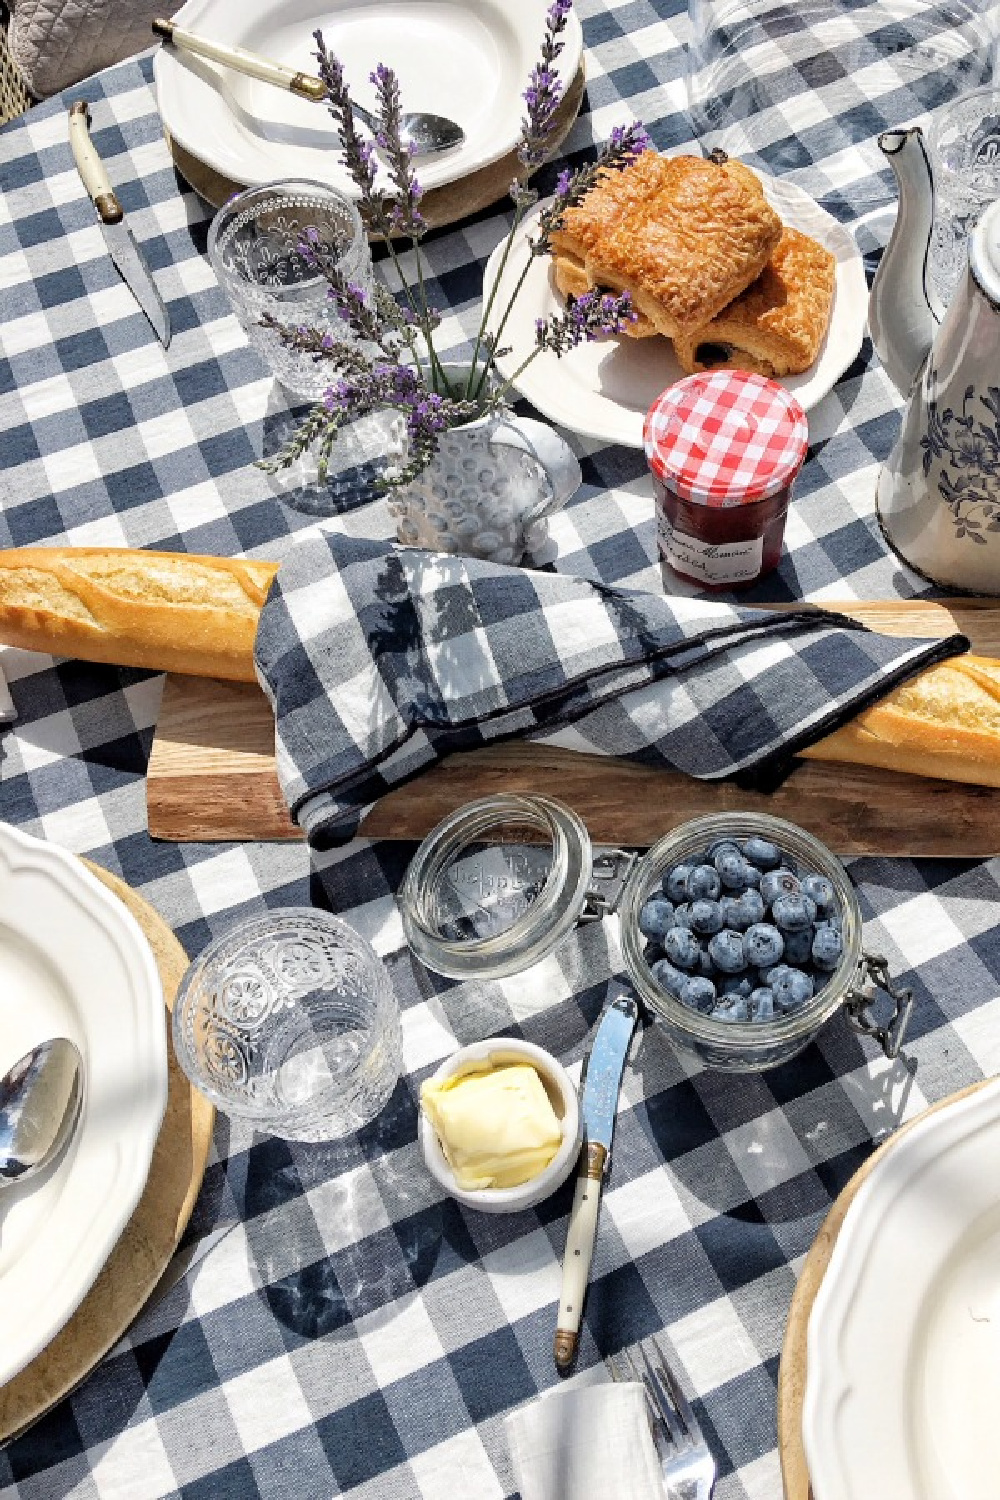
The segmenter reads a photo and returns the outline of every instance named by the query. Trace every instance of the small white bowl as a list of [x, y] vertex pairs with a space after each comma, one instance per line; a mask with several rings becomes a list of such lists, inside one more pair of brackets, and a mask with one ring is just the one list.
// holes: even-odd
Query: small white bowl
[[515, 1039], [495, 1038], [465, 1046], [444, 1061], [432, 1076], [436, 1082], [467, 1071], [487, 1059], [496, 1062], [526, 1062], [535, 1067], [549, 1096], [562, 1130], [562, 1143], [548, 1166], [534, 1178], [510, 1188], [464, 1189], [459, 1186], [443, 1151], [435, 1129], [424, 1111], [420, 1111], [419, 1130], [421, 1146], [427, 1167], [438, 1182], [453, 1198], [470, 1207], [486, 1213], [518, 1212], [539, 1203], [552, 1194], [569, 1176], [578, 1158], [582, 1136], [582, 1127], [577, 1090], [565, 1069], [554, 1056], [534, 1044]]

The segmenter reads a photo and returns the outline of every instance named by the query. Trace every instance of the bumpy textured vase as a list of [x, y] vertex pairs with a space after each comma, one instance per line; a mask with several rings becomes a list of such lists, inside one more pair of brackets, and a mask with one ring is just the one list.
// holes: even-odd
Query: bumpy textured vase
[[405, 544], [516, 565], [540, 547], [547, 537], [547, 518], [566, 503], [579, 486], [582, 477], [578, 461], [566, 442], [542, 422], [505, 414], [490, 415], [442, 433], [433, 461], [412, 483], [393, 492], [388, 503], [397, 523], [397, 539]]

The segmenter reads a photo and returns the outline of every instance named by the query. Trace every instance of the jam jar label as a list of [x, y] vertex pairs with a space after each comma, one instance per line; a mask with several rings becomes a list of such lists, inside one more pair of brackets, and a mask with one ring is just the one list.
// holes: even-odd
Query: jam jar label
[[733, 584], [755, 580], [761, 573], [764, 541], [762, 536], [753, 539], [718, 543], [708, 542], [673, 528], [662, 509], [657, 510], [657, 528], [659, 548], [665, 561], [678, 572], [710, 584]]

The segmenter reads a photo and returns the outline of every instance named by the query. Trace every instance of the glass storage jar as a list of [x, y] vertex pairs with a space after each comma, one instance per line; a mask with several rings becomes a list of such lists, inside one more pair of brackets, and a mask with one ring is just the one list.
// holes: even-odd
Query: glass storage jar
[[[619, 914], [624, 964], [648, 1015], [664, 1028], [673, 1043], [711, 1068], [735, 1072], [758, 1071], [779, 1065], [806, 1046], [840, 1006], [856, 1029], [873, 1037], [891, 1059], [899, 1050], [912, 1006], [909, 991], [892, 983], [885, 959], [863, 951], [861, 911], [847, 871], [819, 839], [793, 824], [764, 814], [732, 812], [699, 817], [675, 828], [644, 855], [612, 848], [593, 849], [585, 824], [572, 810], [552, 798], [502, 793], [467, 804], [445, 818], [420, 845], [409, 866], [399, 895], [405, 934], [415, 955], [431, 970], [458, 979], [498, 979], [522, 972], [551, 953], [576, 924]], [[649, 897], [659, 890], [664, 870], [726, 838], [744, 840], [756, 836], [775, 844], [800, 872], [824, 875], [833, 886], [842, 921], [843, 952], [835, 970], [812, 998], [792, 1013], [761, 1022], [724, 1021], [686, 1007], [657, 982], [646, 956], [647, 942], [639, 927], [639, 914]], [[883, 1023], [872, 1016], [876, 990], [882, 990], [892, 1003], [892, 1013]]]
[[[784, 1063], [808, 1044], [837, 1009], [843, 1007], [852, 1026], [877, 1040], [888, 1058], [898, 1053], [913, 1004], [910, 991], [891, 982], [885, 958], [865, 953], [862, 944], [862, 919], [857, 897], [846, 870], [820, 840], [792, 823], [763, 814], [735, 812], [702, 816], [680, 826], [653, 845], [632, 872], [620, 903], [622, 946], [628, 971], [636, 990], [677, 1047], [699, 1058], [707, 1067], [734, 1072], [760, 1071]], [[821, 874], [832, 884], [841, 915], [843, 946], [838, 964], [812, 998], [791, 1013], [763, 1022], [724, 1021], [686, 1006], [658, 983], [645, 956], [645, 940], [639, 928], [639, 915], [648, 897], [659, 892], [664, 871], [697, 855], [716, 842], [729, 838], [741, 841], [754, 836], [766, 840], [792, 859], [800, 875]], [[875, 989], [881, 989], [892, 999], [893, 1013], [884, 1024], [874, 1021], [871, 1012]]]

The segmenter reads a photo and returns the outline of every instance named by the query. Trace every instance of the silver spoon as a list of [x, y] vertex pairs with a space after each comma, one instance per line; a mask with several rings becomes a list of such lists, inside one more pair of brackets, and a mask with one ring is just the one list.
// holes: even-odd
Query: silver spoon
[[0, 1080], [0, 1188], [26, 1180], [47, 1166], [67, 1143], [78, 1121], [82, 1100], [82, 1059], [76, 1045], [65, 1038], [55, 1038], [38, 1045], [21, 1058]]
[[[239, 47], [234, 47], [199, 36], [176, 25], [173, 21], [157, 17], [152, 23], [152, 30], [161, 40], [178, 48], [315, 102], [321, 102], [327, 98], [327, 89], [322, 80]], [[412, 156], [418, 157], [436, 154], [453, 149], [465, 141], [465, 132], [458, 123], [442, 115], [420, 112], [405, 112], [401, 118], [401, 141], [412, 146]], [[353, 103], [354, 111], [371, 131], [378, 130], [378, 120], [367, 110]]]

